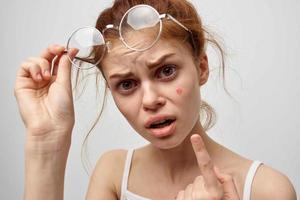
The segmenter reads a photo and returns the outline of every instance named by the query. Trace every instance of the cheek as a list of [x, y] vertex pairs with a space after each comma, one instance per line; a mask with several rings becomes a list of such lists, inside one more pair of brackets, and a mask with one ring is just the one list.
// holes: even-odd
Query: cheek
[[137, 109], [140, 107], [136, 106], [129, 106], [132, 105], [138, 105], [139, 99], [140, 98], [128, 98], [118, 97], [114, 97], [114, 102], [116, 105], [118, 109], [121, 113], [127, 120], [129, 123], [137, 119], [136, 118], [136, 117], [139, 110]]
[[179, 86], [176, 90], [177, 95], [182, 95], [183, 91], [184, 90], [180, 87]]
[[127, 105], [126, 107], [126, 102], [122, 100], [122, 98], [117, 97], [119, 96], [115, 96], [113, 95], [114, 102], [119, 111], [121, 112], [124, 117], [128, 117], [127, 116], [129, 113], [127, 108], [129, 107]]
[[182, 108], [190, 114], [197, 112], [198, 109], [195, 109], [201, 106], [200, 105], [201, 100], [200, 93], [200, 89], [198, 85], [196, 80], [188, 80], [190, 79], [186, 80], [176, 87], [174, 92], [177, 97], [177, 103], [179, 103]]

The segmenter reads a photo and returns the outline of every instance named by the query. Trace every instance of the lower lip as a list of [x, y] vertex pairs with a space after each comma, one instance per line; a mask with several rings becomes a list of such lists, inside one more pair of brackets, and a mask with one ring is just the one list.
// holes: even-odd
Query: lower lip
[[152, 135], [158, 138], [165, 137], [170, 135], [173, 134], [173, 133], [175, 129], [175, 122], [177, 121], [173, 121], [170, 125], [160, 128], [156, 128], [148, 129]]

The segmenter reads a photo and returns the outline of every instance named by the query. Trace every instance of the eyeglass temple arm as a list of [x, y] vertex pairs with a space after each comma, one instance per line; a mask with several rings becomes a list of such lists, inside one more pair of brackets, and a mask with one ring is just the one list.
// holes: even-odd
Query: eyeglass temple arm
[[176, 19], [169, 14], [161, 14], [160, 16], [160, 20], [161, 19], [165, 18], [170, 19], [183, 28], [187, 31], [189, 32], [191, 31]]
[[[74, 58], [78, 60], [92, 64], [94, 64], [93, 60], [92, 62], [91, 59], [86, 58], [82, 58], [75, 56]], [[69, 52], [65, 50], [63, 53], [64, 54], [68, 53]]]
[[170, 19], [174, 22], [180, 26], [188, 32], [189, 32], [190, 35], [192, 40], [194, 50], [195, 48], [196, 50], [196, 45], [193, 37], [193, 33], [185, 26], [180, 22], [172, 16], [169, 14], [161, 14], [159, 15], [160, 19], [164, 19], [165, 18]]

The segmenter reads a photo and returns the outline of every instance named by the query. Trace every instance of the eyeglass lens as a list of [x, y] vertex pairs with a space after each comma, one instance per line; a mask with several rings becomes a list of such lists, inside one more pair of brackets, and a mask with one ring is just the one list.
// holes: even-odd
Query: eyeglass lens
[[[103, 37], [101, 33], [96, 28], [92, 27], [85, 27], [75, 30], [69, 39], [67, 45], [67, 50], [74, 48], [78, 49], [79, 50], [75, 58], [72, 62], [76, 67], [81, 68], [90, 68], [96, 65], [100, 62], [100, 58], [96, 58], [93, 52], [94, 48], [101, 48], [101, 49], [105, 48], [105, 42]], [[84, 63], [82, 62], [80, 61], [84, 61]]]
[[[148, 49], [152, 47], [156, 42], [159, 38], [162, 30], [162, 25], [159, 14], [154, 8], [147, 5], [138, 5], [128, 10], [124, 15], [120, 23], [119, 32], [121, 40], [127, 48], [137, 51], [143, 51]], [[88, 69], [93, 67], [100, 63], [103, 56], [95, 56], [94, 50], [97, 49], [103, 54], [105, 53], [106, 43], [101, 32], [97, 29], [93, 27], [84, 27], [80, 28], [73, 32], [67, 43], [67, 50], [74, 48], [78, 49], [79, 51], [74, 60], [72, 60], [73, 65], [81, 69]]]
[[158, 40], [161, 30], [161, 23], [158, 12], [153, 8], [149, 6], [145, 5], [139, 5], [134, 7], [127, 11], [121, 21], [119, 30], [121, 38], [126, 46], [131, 49], [138, 51], [143, 51], [150, 48]]

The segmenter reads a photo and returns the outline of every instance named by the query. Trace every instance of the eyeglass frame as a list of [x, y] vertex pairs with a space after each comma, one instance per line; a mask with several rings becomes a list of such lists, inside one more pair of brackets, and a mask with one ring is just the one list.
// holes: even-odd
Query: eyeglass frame
[[[126, 11], [126, 12], [123, 16], [118, 26], [111, 24], [106, 25], [102, 32], [97, 29], [98, 28], [92, 27], [87, 27], [89, 26], [79, 28], [74, 31], [73, 32], [69, 38], [68, 41], [67, 45], [69, 44], [70, 40], [75, 33], [79, 30], [85, 28], [93, 28], [97, 30], [100, 34], [101, 38], [104, 42], [106, 50], [109, 43], [105, 41], [104, 34], [108, 29], [113, 29], [118, 30], [119, 34], [119, 38], [126, 48], [139, 52], [145, 51], [149, 49], [155, 45], [160, 38], [162, 31], [163, 26], [162, 21], [164, 19], [169, 19], [171, 20], [184, 29], [189, 33], [192, 41], [192, 45], [195, 50], [196, 46], [194, 40], [192, 31], [190, 30], [184, 25], [176, 19], [171, 15], [167, 13], [161, 14], [159, 14], [157, 10], [151, 6], [146, 4], [140, 4], [134, 6]], [[122, 35], [121, 30], [121, 26], [120, 26], [123, 22], [127, 14], [138, 7], [147, 7], [151, 9], [156, 13], [159, 18], [159, 23], [160, 25], [159, 29], [159, 33], [154, 41], [149, 47], [142, 49], [133, 48], [126, 43], [124, 38]], [[80, 58], [75, 56], [75, 59], [92, 64], [94, 66], [92, 66], [88, 68], [84, 68], [86, 70], [94, 67], [100, 63], [102, 59], [103, 58], [99, 59], [99, 61], [95, 64], [90, 61], [87, 60], [89, 59]], [[82, 68], [76, 66], [77, 68], [82, 69], [84, 69]], [[102, 57], [105, 55], [103, 53]]]

